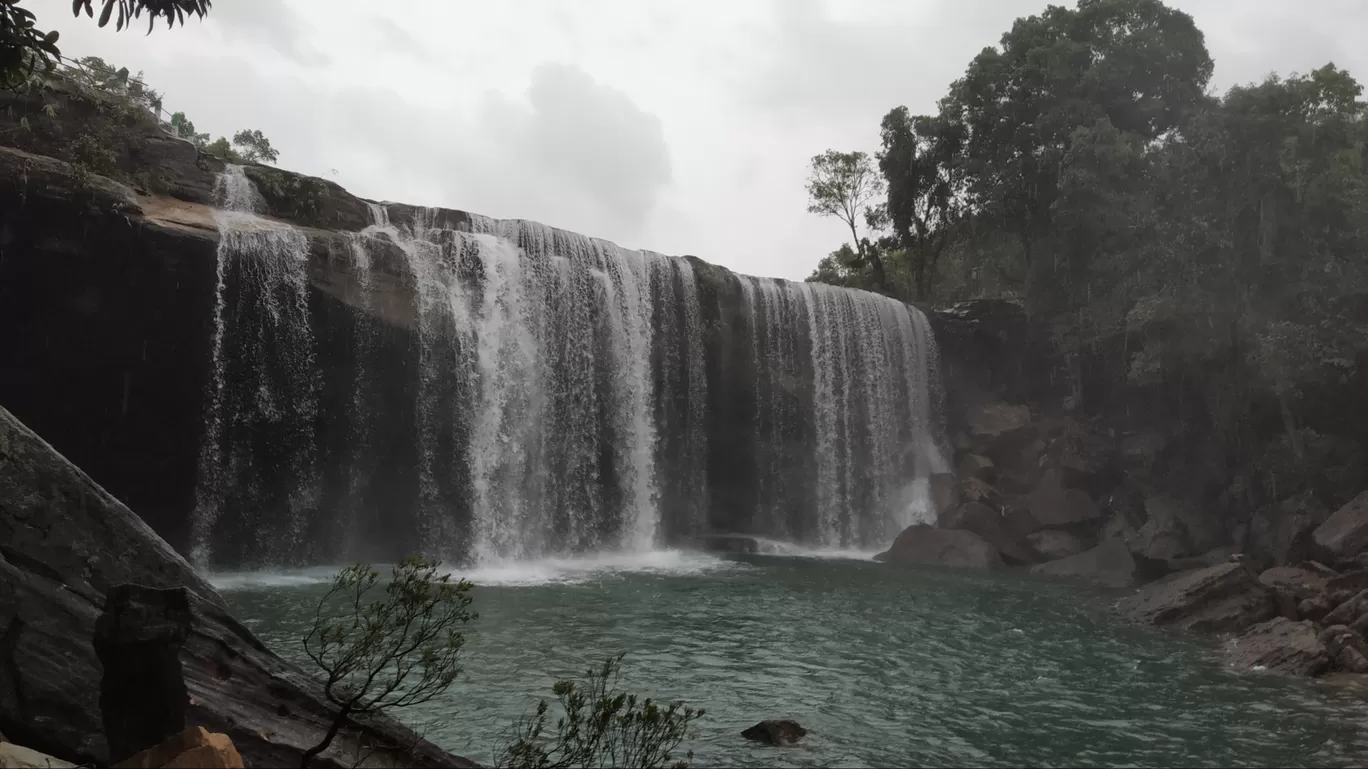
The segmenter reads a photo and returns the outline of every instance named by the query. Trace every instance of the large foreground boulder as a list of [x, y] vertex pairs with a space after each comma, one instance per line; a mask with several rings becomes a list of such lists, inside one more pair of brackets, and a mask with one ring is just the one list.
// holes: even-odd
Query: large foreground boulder
[[[320, 685], [272, 653], [228, 613], [219, 594], [141, 520], [6, 411], [0, 407], [0, 730], [16, 743], [73, 763], [110, 762], [101, 709], [103, 668], [94, 646], [97, 620], [113, 587], [126, 584], [181, 591], [188, 616], [180, 659], [188, 699], [185, 724], [228, 735], [248, 766], [292, 766], [323, 734], [334, 710], [323, 698]], [[391, 719], [377, 718], [358, 729], [346, 729], [316, 765], [351, 765], [349, 757], [372, 751], [368, 763], [415, 766], [472, 766], [467, 760], [445, 753]]]
[[1172, 626], [1185, 630], [1215, 633], [1241, 631], [1273, 617], [1276, 609], [1272, 591], [1253, 577], [1242, 563], [1227, 563], [1171, 576], [1146, 586], [1118, 602], [1118, 609], [1136, 619], [1155, 625]]
[[902, 565], [935, 565], [965, 568], [988, 569], [1003, 566], [1003, 561], [996, 548], [978, 535], [970, 531], [942, 529], [923, 524], [910, 526], [899, 534], [889, 550], [875, 556], [876, 560]]
[[1125, 588], [1136, 584], [1137, 564], [1125, 542], [1118, 538], [1106, 539], [1097, 546], [1083, 552], [1033, 567], [1031, 572], [1043, 575], [1075, 579], [1110, 588]]
[[1294, 622], [1282, 616], [1252, 626], [1228, 644], [1229, 660], [1237, 667], [1253, 670], [1263, 670], [1291, 675], [1314, 676], [1325, 672], [1331, 664], [1330, 654], [1319, 638], [1315, 625], [1309, 621]]

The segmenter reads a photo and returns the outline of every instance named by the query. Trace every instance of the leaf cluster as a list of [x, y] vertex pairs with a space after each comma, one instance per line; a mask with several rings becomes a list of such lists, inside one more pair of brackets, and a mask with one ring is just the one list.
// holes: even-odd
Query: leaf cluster
[[693, 753], [688, 753], [683, 760], [673, 761], [673, 752], [688, 735], [690, 725], [705, 715], [705, 711], [674, 702], [663, 705], [622, 691], [619, 685], [622, 654], [608, 659], [599, 668], [586, 671], [586, 683], [560, 679], [552, 687], [560, 712], [552, 727], [549, 720], [551, 706], [543, 699], [532, 714], [516, 724], [514, 738], [498, 758], [497, 766], [512, 769], [563, 769], [593, 767], [616, 767], [624, 769], [655, 769], [666, 766], [685, 767]]

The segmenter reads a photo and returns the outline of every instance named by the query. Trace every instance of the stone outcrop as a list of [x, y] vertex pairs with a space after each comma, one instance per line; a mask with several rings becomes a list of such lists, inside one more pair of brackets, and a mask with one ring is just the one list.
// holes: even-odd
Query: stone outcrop
[[921, 566], [944, 566], [960, 568], [990, 569], [1002, 566], [1003, 562], [998, 550], [980, 536], [970, 531], [944, 529], [918, 524], [905, 529], [895, 540], [889, 550], [874, 556], [878, 560], [898, 565]]
[[1033, 567], [1032, 571], [1037, 574], [1056, 577], [1072, 578], [1109, 588], [1125, 588], [1136, 584], [1136, 563], [1131, 552], [1124, 542], [1118, 539], [1107, 539], [1097, 546], [1086, 551]]
[[1228, 563], [1176, 575], [1146, 586], [1118, 602], [1118, 607], [1125, 613], [1138, 620], [1152, 624], [1208, 633], [1236, 632], [1271, 618], [1276, 609], [1267, 590], [1239, 563]]
[[1314, 531], [1313, 536], [1315, 543], [1339, 561], [1350, 561], [1359, 555], [1368, 551], [1368, 492], [1367, 490], [1340, 508]]
[[1317, 676], [1327, 671], [1331, 663], [1329, 652], [1319, 638], [1315, 625], [1309, 621], [1296, 622], [1282, 617], [1277, 617], [1255, 625], [1231, 641], [1227, 646], [1229, 659], [1236, 667], [1302, 676]]
[[[173, 639], [185, 687], [184, 723], [228, 735], [248, 765], [291, 766], [324, 732], [334, 709], [325, 702], [318, 684], [265, 648], [248, 630], [230, 616], [217, 592], [139, 518], [10, 414], [0, 408], [0, 730], [17, 743], [70, 762], [108, 762], [111, 756], [100, 703], [129, 708], [148, 692], [102, 692], [102, 655], [110, 662], [111, 686], [134, 685], [136, 665], [117, 659], [139, 641]], [[362, 741], [379, 747], [374, 760], [422, 766], [470, 766], [468, 761], [446, 754], [390, 719], [379, 718], [343, 732], [335, 755], [347, 755]], [[110, 628], [104, 636], [118, 642], [95, 651], [96, 626], [107, 597], [124, 583], [175, 593], [178, 608], [169, 627], [155, 628]], [[169, 659], [155, 656], [153, 669], [166, 676]], [[175, 724], [175, 714], [151, 719], [160, 724]], [[155, 621], [165, 626], [167, 613], [162, 611]], [[116, 724], [129, 714], [111, 713]], [[174, 687], [158, 694], [176, 697]]]
[[976, 534], [995, 548], [1006, 563], [1013, 564], [1023, 564], [1032, 562], [1034, 558], [1032, 551], [1012, 532], [1000, 512], [980, 502], [968, 502], [959, 506], [940, 522], [940, 526], [946, 529], [967, 531]]

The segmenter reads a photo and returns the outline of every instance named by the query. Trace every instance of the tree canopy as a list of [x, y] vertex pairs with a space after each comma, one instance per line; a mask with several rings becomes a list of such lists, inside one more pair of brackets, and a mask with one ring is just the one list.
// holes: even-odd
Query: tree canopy
[[1056, 6], [1015, 22], [996, 45], [977, 54], [929, 115], [896, 106], [881, 120], [878, 168], [887, 197], [869, 200], [882, 269], [861, 258], [859, 239], [825, 257], [809, 279], [859, 287], [905, 299], [941, 302], [988, 296], [1019, 298], [1032, 313], [1052, 319], [1060, 351], [1074, 356], [1103, 338], [1126, 339], [1123, 379], [1136, 386], [1180, 382], [1199, 389], [1213, 426], [1233, 453], [1248, 452], [1247, 415], [1262, 402], [1280, 412], [1292, 453], [1300, 452], [1301, 419], [1314, 382], [1347, 381], [1368, 349], [1361, 325], [1341, 320], [1368, 299], [1368, 115], [1361, 84], [1331, 62], [1308, 73], [1273, 77], [1216, 95], [1209, 92], [1213, 63], [1192, 18], [1155, 0], [1082, 0], [1073, 8]]

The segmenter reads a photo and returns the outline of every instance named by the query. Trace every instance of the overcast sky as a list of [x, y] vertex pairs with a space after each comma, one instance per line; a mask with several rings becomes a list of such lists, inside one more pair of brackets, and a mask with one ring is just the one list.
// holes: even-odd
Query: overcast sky
[[[806, 214], [804, 185], [809, 157], [827, 148], [875, 150], [880, 117], [899, 103], [927, 112], [978, 51], [995, 43], [1016, 17], [1042, 11], [1046, 0], [389, 0], [216, 0], [206, 21], [144, 35], [145, 26], [121, 33], [69, 15], [68, 3], [38, 2], [40, 26], [57, 27], [67, 56], [97, 55], [131, 69], [164, 94], [167, 109], [185, 111], [199, 131], [230, 135], [239, 128], [260, 128], [280, 152], [279, 166], [335, 180], [359, 196], [474, 211], [501, 218], [525, 218], [668, 254], [693, 254], [745, 273], [802, 279], [847, 237], [839, 223]], [[1269, 72], [1307, 71], [1331, 61], [1368, 80], [1368, 0], [1172, 0], [1195, 17], [1216, 63], [1216, 87], [1260, 79]]]

